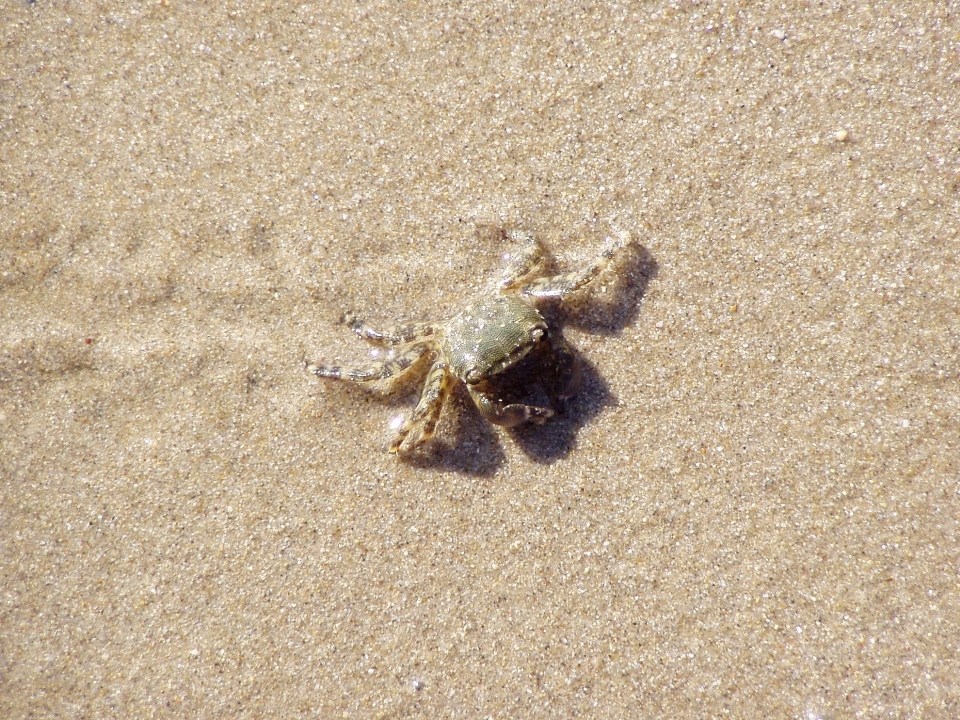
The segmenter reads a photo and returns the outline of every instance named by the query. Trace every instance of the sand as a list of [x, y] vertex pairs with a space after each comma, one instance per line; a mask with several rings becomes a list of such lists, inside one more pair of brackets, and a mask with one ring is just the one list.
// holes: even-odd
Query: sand
[[[960, 717], [960, 151], [960, 14], [949, 3], [567, 3], [563, 2], [69, 3], [7, 2], [0, 16], [0, 717], [367, 718]], [[416, 396], [382, 399], [307, 375], [303, 361], [364, 362], [368, 349], [337, 321], [349, 309], [377, 323], [447, 318], [496, 277], [506, 247], [496, 228], [522, 228], [543, 238], [564, 270], [588, 261], [615, 231], [632, 232], [638, 248], [568, 313], [564, 334], [586, 361], [585, 388], [559, 421], [512, 434], [486, 425], [461, 392], [453, 397], [427, 455], [406, 463], [388, 454], [391, 426]]]

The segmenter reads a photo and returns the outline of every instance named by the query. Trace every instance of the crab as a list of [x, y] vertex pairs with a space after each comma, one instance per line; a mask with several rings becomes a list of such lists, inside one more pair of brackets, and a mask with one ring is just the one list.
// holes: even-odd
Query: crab
[[[591, 284], [617, 253], [629, 243], [630, 235], [625, 232], [607, 240], [601, 253], [591, 262], [577, 271], [543, 277], [549, 261], [544, 246], [526, 232], [511, 232], [507, 236], [519, 246], [515, 253], [505, 256], [507, 262], [499, 281], [447, 322], [406, 324], [379, 330], [349, 312], [341, 318], [358, 336], [380, 347], [389, 347], [386, 358], [367, 367], [355, 368], [307, 363], [307, 370], [319, 377], [353, 382], [374, 390], [391, 393], [400, 381], [429, 365], [419, 403], [399, 428], [388, 452], [408, 456], [433, 436], [444, 403], [456, 383], [463, 383], [481, 415], [496, 426], [513, 427], [525, 422], [542, 423], [557, 413], [564, 401], [576, 394], [581, 381], [580, 360], [560, 334], [550, 327], [536, 305], [539, 300], [552, 299], [561, 301]], [[515, 390], [528, 382], [527, 376], [516, 377], [516, 369], [529, 366], [536, 375], [535, 380], [549, 396], [551, 408], [528, 403]]]

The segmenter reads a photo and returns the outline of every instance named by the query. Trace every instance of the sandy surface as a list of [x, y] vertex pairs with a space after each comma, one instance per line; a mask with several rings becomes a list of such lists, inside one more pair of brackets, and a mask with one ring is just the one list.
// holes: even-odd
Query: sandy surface
[[[598, 3], [55, 3], [7, 2], [0, 19], [0, 717], [640, 718], [677, 717], [960, 717], [960, 53], [960, 12], [945, 3], [838, 4]], [[484, 425], [461, 393], [449, 405], [430, 455], [406, 464], [387, 454], [391, 424], [416, 398], [380, 399], [306, 375], [303, 360], [363, 361], [367, 349], [336, 320], [347, 309], [379, 322], [445, 318], [495, 275], [505, 248], [494, 227], [524, 227], [545, 240], [564, 269], [586, 261], [615, 230], [632, 231], [640, 249], [571, 314], [565, 333], [588, 363], [585, 387], [565, 418], [534, 432], [507, 433]]]

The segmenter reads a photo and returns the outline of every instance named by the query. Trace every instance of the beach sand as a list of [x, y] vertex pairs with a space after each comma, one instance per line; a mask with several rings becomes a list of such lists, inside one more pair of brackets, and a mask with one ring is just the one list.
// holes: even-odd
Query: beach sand
[[[960, 717], [960, 44], [960, 14], [949, 3], [844, 4], [403, 2], [256, 3], [68, 3], [6, 2], [0, 24], [0, 716], [7, 718], [211, 717], [372, 718]], [[586, 263], [614, 232], [630, 231], [638, 246], [568, 312], [564, 333], [586, 362], [584, 389], [561, 419], [513, 433], [486, 425], [461, 390], [452, 397], [426, 455], [408, 462], [387, 454], [392, 423], [416, 401], [415, 394], [384, 399], [307, 374], [304, 361], [364, 362], [369, 349], [337, 320], [348, 309], [378, 324], [449, 317], [495, 278], [508, 247], [497, 228], [523, 228], [545, 241], [563, 270]]]

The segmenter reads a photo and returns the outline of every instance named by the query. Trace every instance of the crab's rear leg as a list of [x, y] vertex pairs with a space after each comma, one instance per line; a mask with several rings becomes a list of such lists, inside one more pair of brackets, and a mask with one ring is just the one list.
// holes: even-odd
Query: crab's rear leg
[[429, 323], [411, 323], [389, 327], [383, 330], [377, 330], [361, 319], [350, 313], [345, 313], [340, 320], [362, 338], [375, 344], [382, 345], [399, 345], [430, 337], [437, 333], [437, 327]]
[[631, 240], [628, 232], [620, 232], [616, 238], [608, 238], [601, 254], [585, 267], [577, 271], [553, 276], [535, 279], [527, 283], [520, 288], [520, 294], [536, 298], [563, 298], [575, 292], [592, 282], [609, 263], [612, 258]]
[[369, 384], [378, 389], [378, 385], [388, 389], [416, 365], [428, 352], [433, 345], [428, 342], [422, 342], [413, 344], [391, 357], [363, 368], [347, 368], [339, 366], [330, 366], [307, 363], [306, 367], [308, 371], [320, 377], [354, 382], [364, 384]]
[[422, 394], [417, 406], [400, 428], [389, 449], [390, 453], [405, 455], [409, 453], [433, 436], [444, 402], [449, 393], [453, 380], [447, 363], [437, 362], [431, 368], [427, 376]]
[[547, 262], [547, 257], [543, 245], [530, 234], [523, 232], [515, 232], [510, 234], [510, 239], [522, 244], [518, 249], [508, 256], [498, 288], [501, 291], [514, 289], [543, 271]]

